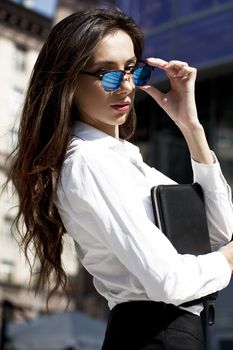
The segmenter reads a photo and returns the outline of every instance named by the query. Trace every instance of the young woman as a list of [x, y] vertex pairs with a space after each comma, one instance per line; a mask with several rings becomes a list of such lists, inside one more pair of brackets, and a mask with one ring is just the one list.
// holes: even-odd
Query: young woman
[[[222, 289], [228, 285], [233, 267], [233, 244], [229, 243], [233, 230], [233, 210], [230, 190], [221, 172], [220, 166], [214, 154], [210, 151], [203, 128], [198, 119], [194, 95], [196, 70], [184, 62], [174, 60], [169, 62], [156, 58], [142, 59], [143, 34], [133, 21], [121, 12], [97, 9], [90, 11], [81, 11], [66, 18], [55, 26], [43, 47], [36, 62], [27, 93], [20, 126], [18, 144], [10, 176], [19, 195], [19, 210], [16, 223], [22, 216], [25, 226], [21, 239], [26, 251], [29, 245], [33, 244], [36, 256], [40, 260], [41, 268], [38, 290], [53, 280], [56, 288], [65, 286], [66, 278], [61, 262], [63, 233], [68, 232], [74, 239], [80, 261], [91, 274], [97, 291], [107, 299], [111, 310], [103, 350], [115, 349], [150, 350], [160, 349], [179, 350], [203, 349], [203, 339], [200, 318], [201, 304], [184, 309], [178, 305]], [[150, 195], [151, 187], [158, 184], [173, 184], [172, 180], [144, 163], [138, 148], [127, 141], [133, 134], [135, 128], [134, 95], [137, 87], [149, 93], [176, 124], [183, 134], [189, 148], [195, 181], [202, 186], [205, 196], [209, 228], [213, 249], [212, 253], [200, 256], [180, 255], [154, 223]], [[153, 68], [163, 69], [170, 80], [171, 88], [166, 95], [147, 83]]]

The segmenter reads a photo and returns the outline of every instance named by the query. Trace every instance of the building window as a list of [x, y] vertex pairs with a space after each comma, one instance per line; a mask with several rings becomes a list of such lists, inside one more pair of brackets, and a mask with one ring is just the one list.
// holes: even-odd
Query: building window
[[18, 142], [18, 129], [13, 127], [11, 130], [10, 148], [9, 150], [11, 151], [15, 150], [16, 147]]
[[24, 92], [22, 88], [19, 88], [15, 86], [14, 85], [10, 93], [11, 105], [11, 109], [12, 113], [14, 116], [18, 114], [21, 111], [23, 103], [24, 97]]
[[21, 72], [25, 71], [26, 67], [26, 56], [27, 50], [25, 46], [16, 44], [18, 45], [15, 46], [15, 68], [16, 70]]
[[13, 86], [10, 92], [10, 96], [9, 96], [11, 103], [11, 111], [14, 122], [16, 122], [20, 119], [19, 116], [22, 110], [24, 99], [24, 90], [15, 86]]
[[8, 260], [4, 260], [4, 259], [0, 261], [0, 280], [4, 282], [11, 282], [12, 280], [13, 273], [14, 267], [14, 263]]
[[12, 120], [9, 125], [11, 129], [11, 131], [9, 131], [8, 138], [8, 147], [7, 151], [11, 152], [16, 146], [18, 138], [18, 132], [20, 116], [22, 110], [24, 98], [24, 93], [23, 89], [15, 86], [14, 85], [10, 91], [9, 96], [10, 109]]
[[11, 229], [13, 221], [13, 220], [10, 216], [6, 215], [8, 216], [5, 216], [2, 229], [2, 237], [6, 239], [11, 239], [12, 235], [11, 237]]

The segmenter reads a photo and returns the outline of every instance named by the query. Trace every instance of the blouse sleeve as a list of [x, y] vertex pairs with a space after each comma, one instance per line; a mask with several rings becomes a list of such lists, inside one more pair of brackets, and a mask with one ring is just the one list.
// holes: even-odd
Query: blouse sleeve
[[231, 189], [227, 183], [222, 173], [220, 165], [214, 153], [212, 152], [215, 162], [213, 165], [209, 165], [198, 163], [192, 160], [192, 164], [194, 175], [194, 181], [199, 183], [201, 185], [204, 192], [209, 231], [212, 248], [215, 251], [232, 239], [233, 231], [233, 209]]
[[[186, 255], [179, 254], [161, 231], [151, 222], [146, 214], [144, 206], [139, 199], [132, 184], [130, 174], [120, 162], [117, 153], [101, 149], [99, 154], [85, 147], [79, 150], [78, 154], [67, 161], [64, 166], [61, 179], [62, 187], [68, 212], [71, 219], [77, 222], [92, 236], [108, 249], [131, 273], [135, 275], [144, 287], [149, 299], [177, 305], [206, 295], [226, 287], [230, 280], [231, 274], [230, 266], [221, 252], [215, 252], [200, 256]], [[75, 238], [78, 242], [78, 232]]]

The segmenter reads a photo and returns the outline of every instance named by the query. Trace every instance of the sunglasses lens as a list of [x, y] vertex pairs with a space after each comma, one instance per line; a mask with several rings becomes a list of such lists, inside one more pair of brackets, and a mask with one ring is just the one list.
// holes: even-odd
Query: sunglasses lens
[[136, 69], [135, 70], [133, 76], [133, 80], [135, 85], [138, 86], [142, 86], [146, 84], [150, 78], [151, 77], [151, 73], [153, 69], [153, 68], [148, 65], [143, 65], [145, 66], [141, 66]]
[[123, 78], [123, 72], [113, 71], [112, 72], [108, 72], [103, 75], [102, 82], [102, 86], [104, 90], [108, 92], [112, 92], [118, 89], [120, 86], [122, 82]]

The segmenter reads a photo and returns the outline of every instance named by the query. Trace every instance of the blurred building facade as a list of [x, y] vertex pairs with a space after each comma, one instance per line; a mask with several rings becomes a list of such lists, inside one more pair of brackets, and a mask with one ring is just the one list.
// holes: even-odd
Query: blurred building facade
[[[8, 169], [7, 158], [14, 148], [16, 144], [20, 114], [24, 97], [33, 67], [39, 52], [53, 25], [70, 14], [80, 9], [91, 8], [96, 6], [107, 7], [112, 5], [115, 1], [75, 0], [51, 0], [56, 5], [53, 15], [45, 15], [45, 9], [38, 7], [37, 1], [1, 0], [0, 5], [0, 49], [1, 53], [0, 62], [0, 100], [1, 104], [0, 119], [0, 187], [5, 183]], [[26, 316], [33, 317], [40, 312], [46, 312], [46, 295], [39, 295], [35, 298], [33, 284], [28, 290], [29, 274], [29, 268], [15, 238], [11, 236], [11, 227], [16, 213], [17, 197], [12, 194], [10, 188], [1, 194], [0, 203], [0, 305], [3, 300], [9, 300], [15, 307], [26, 311]], [[72, 240], [66, 237], [63, 261], [73, 287], [69, 292], [71, 297], [69, 307], [78, 308], [97, 318], [104, 318], [107, 303], [95, 292], [91, 278], [83, 268], [79, 266], [75, 254], [75, 248]], [[63, 310], [67, 302], [66, 298], [59, 294], [50, 301], [50, 311]], [[74, 277], [78, 274], [78, 278]]]
[[[0, 4], [0, 49], [1, 53], [0, 62], [1, 71], [0, 94], [1, 107], [0, 118], [0, 186], [6, 181], [7, 168], [5, 163], [7, 157], [13, 149], [17, 136], [18, 119], [16, 115], [19, 109], [23, 99], [23, 94], [34, 63], [42, 43], [48, 32], [51, 25], [48, 20], [35, 14], [28, 10], [9, 1], [2, 1]], [[11, 227], [14, 217], [14, 210], [10, 209], [17, 203], [17, 199], [12, 198], [6, 191], [1, 195], [0, 218], [0, 295], [1, 301], [7, 298], [16, 304], [20, 303], [24, 307], [30, 307], [24, 286], [27, 286], [28, 280], [28, 270], [25, 266], [25, 261], [21, 258], [17, 243], [11, 236]]]
[[[7, 158], [14, 148], [16, 144], [20, 112], [25, 92], [32, 69], [40, 49], [53, 24], [53, 19], [34, 11], [29, 7], [33, 5], [33, 2], [21, 1], [20, 5], [12, 1], [7, 1], [1, 0], [0, 5], [0, 73], [1, 77], [0, 84], [0, 102], [1, 106], [0, 117], [0, 187], [5, 183], [8, 169], [7, 162]], [[17, 198], [11, 192], [11, 187], [9, 186], [8, 191], [4, 191], [1, 195], [0, 202], [0, 303], [4, 300], [9, 300], [14, 305], [21, 308], [26, 311], [27, 315], [32, 317], [39, 312], [44, 312], [46, 308], [46, 295], [41, 295], [35, 298], [33, 284], [28, 290], [29, 276], [29, 267], [26, 263], [22, 253], [19, 248], [18, 244], [11, 234], [11, 228], [16, 212]], [[77, 262], [74, 256], [74, 249], [71, 241], [66, 240], [66, 249], [64, 253], [64, 263], [68, 272], [73, 275], [77, 272]], [[51, 301], [50, 310], [64, 309], [67, 301], [64, 297], [59, 296], [59, 303], [56, 297]], [[72, 307], [72, 301], [70, 305]]]

